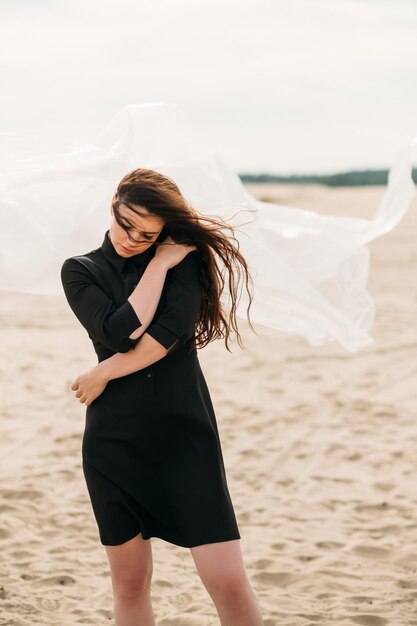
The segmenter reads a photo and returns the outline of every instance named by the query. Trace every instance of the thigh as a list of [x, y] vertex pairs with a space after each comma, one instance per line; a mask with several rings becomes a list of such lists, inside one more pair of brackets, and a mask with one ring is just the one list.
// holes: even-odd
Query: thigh
[[209, 592], [222, 588], [245, 585], [248, 581], [243, 561], [240, 539], [206, 544], [190, 548], [191, 553], [200, 577], [204, 585]]
[[135, 586], [140, 587], [149, 582], [152, 576], [153, 567], [152, 550], [152, 545], [150, 539], [144, 540], [140, 533], [132, 539], [122, 544], [115, 546], [104, 546], [106, 551], [110, 567], [112, 580], [113, 584], [117, 587]]

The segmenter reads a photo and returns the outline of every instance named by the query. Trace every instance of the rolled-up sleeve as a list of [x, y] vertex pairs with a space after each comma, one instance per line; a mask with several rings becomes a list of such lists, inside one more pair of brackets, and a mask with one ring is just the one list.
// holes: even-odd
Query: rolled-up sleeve
[[184, 343], [193, 336], [201, 305], [202, 295], [200, 276], [200, 254], [198, 250], [193, 250], [179, 263], [168, 271], [163, 293], [163, 309], [157, 313], [144, 334], [148, 333], [168, 350], [176, 342]]
[[136, 345], [137, 341], [129, 338], [133, 331], [142, 325], [134, 309], [127, 299], [121, 306], [117, 307], [112, 299], [95, 281], [93, 277], [85, 267], [73, 257], [65, 260], [61, 268], [61, 280], [66, 298], [72, 310], [82, 325], [87, 331], [90, 337], [96, 340], [114, 352], [127, 352]]

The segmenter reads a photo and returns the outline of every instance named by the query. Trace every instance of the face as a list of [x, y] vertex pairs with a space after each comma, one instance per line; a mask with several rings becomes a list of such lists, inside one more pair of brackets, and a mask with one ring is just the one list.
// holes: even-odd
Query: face
[[[138, 214], [122, 203], [119, 207], [119, 220], [127, 226], [124, 229], [116, 220], [112, 205], [111, 212], [112, 220], [109, 234], [114, 247], [119, 255], [126, 258], [145, 251], [152, 245], [160, 233], [165, 223], [163, 219], [151, 213], [143, 207], [138, 205], [130, 205], [134, 208], [147, 215], [145, 217]], [[133, 226], [130, 226], [124, 219], [125, 216]], [[112, 203], [115, 199], [113, 196]]]

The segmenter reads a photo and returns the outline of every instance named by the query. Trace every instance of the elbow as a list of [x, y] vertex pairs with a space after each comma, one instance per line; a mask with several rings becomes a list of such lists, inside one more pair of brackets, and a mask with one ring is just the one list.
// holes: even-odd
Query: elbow
[[146, 327], [147, 326], [143, 325], [137, 329], [132, 333], [129, 335], [129, 339], [133, 340], [137, 340], [138, 339], [142, 336], [146, 329]]
[[159, 360], [163, 358], [171, 351], [172, 345], [167, 346], [163, 344], [167, 343], [158, 336], [157, 337], [152, 334], [145, 331], [142, 337], [139, 341], [139, 343], [145, 342], [144, 343], [145, 348], [149, 347], [155, 360]]
[[104, 338], [99, 340], [103, 345], [115, 353], [127, 353], [136, 345], [137, 341], [127, 338], [117, 341], [117, 342]]
[[116, 352], [122, 353], [126, 353], [130, 351], [133, 347], [133, 345], [129, 340], [129, 343], [128, 343], [124, 341], [122, 342], [120, 342], [118, 346], [115, 346], [116, 350]]

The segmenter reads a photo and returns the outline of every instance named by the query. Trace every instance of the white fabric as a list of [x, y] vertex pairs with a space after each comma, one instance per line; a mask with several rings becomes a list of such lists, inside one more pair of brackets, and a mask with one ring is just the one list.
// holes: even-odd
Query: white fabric
[[[374, 304], [367, 290], [369, 255], [366, 243], [393, 229], [407, 211], [415, 191], [411, 175], [411, 157], [417, 138], [402, 145], [390, 170], [386, 192], [372, 220], [322, 215], [315, 212], [257, 200], [246, 191], [239, 178], [218, 155], [210, 154], [190, 131], [184, 114], [178, 105], [161, 102], [126, 106], [119, 110], [91, 144], [73, 144], [40, 136], [2, 133], [0, 144], [0, 239], [0, 289], [37, 294], [63, 294], [60, 279], [60, 268], [64, 258], [87, 252], [101, 245], [104, 233], [110, 222], [110, 200], [119, 182], [127, 172], [139, 167], [155, 169], [173, 179], [199, 213], [220, 216], [236, 227], [240, 248], [254, 280], [254, 299], [250, 312], [252, 323], [302, 335], [314, 346], [336, 341], [347, 350], [355, 351], [370, 344], [373, 340], [369, 333], [375, 314]], [[246, 320], [247, 295], [243, 288], [237, 314]], [[221, 300], [228, 307], [229, 294], [225, 291]]]

